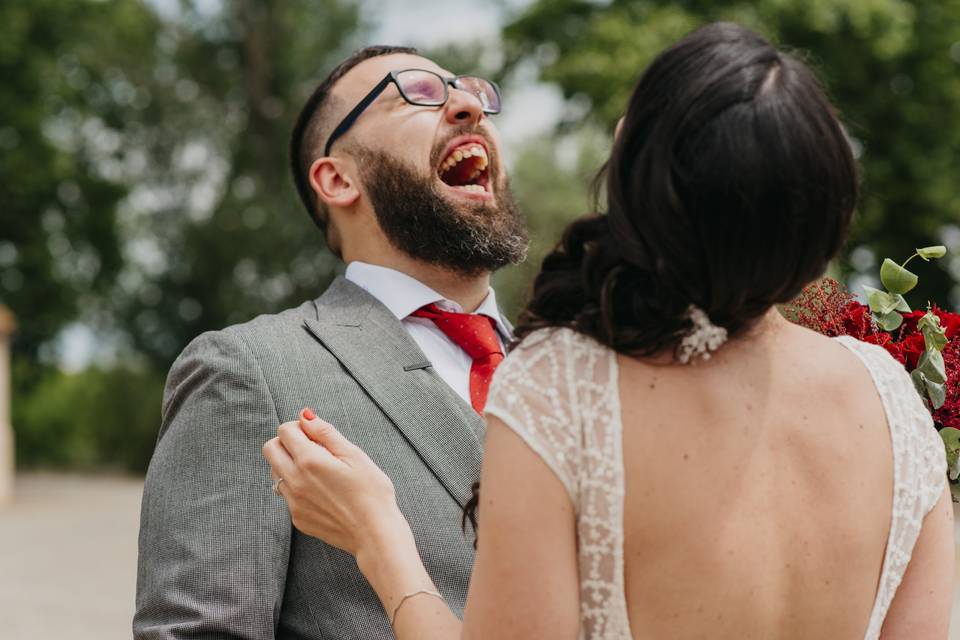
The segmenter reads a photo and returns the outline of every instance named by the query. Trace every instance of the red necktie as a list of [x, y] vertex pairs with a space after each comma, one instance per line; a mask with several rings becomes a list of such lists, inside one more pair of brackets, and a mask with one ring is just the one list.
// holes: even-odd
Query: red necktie
[[430, 304], [412, 313], [411, 316], [430, 320], [455, 344], [465, 351], [473, 360], [470, 372], [470, 395], [472, 407], [479, 413], [483, 411], [494, 371], [504, 358], [503, 352], [496, 332], [494, 320], [484, 315], [455, 313], [442, 310], [434, 304]]

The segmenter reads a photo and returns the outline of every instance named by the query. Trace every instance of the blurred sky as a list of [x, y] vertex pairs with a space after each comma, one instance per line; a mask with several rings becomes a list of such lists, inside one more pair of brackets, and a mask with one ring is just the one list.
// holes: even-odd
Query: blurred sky
[[[360, 5], [364, 21], [373, 28], [369, 36], [360, 44], [389, 44], [415, 46], [424, 49], [439, 47], [452, 42], [484, 42], [496, 53], [502, 24], [532, 0], [505, 0], [480, 2], [460, 0], [448, 0], [427, 2], [412, 0], [364, 0]], [[558, 89], [537, 82], [533, 69], [521, 69], [511, 86], [504, 87], [504, 111], [495, 118], [505, 144], [506, 158], [509, 165], [514, 150], [531, 137], [549, 132], [561, 116], [563, 101]], [[54, 351], [62, 368], [73, 371], [81, 369], [94, 360], [112, 361], [118, 346], [112, 336], [94, 333], [86, 324], [76, 323], [66, 328], [58, 338]], [[178, 13], [178, 0], [146, 0], [162, 15], [173, 17]], [[223, 0], [198, 0], [197, 5], [205, 13], [215, 14], [223, 8]], [[450, 70], [454, 72], [466, 72], [470, 70]]]

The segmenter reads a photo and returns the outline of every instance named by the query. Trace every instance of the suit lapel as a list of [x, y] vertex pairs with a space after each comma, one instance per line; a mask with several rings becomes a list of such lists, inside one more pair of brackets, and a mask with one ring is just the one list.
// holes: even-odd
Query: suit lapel
[[305, 328], [332, 353], [395, 425], [454, 499], [462, 506], [470, 496], [472, 483], [478, 479], [482, 450], [483, 421], [469, 407], [434, 373], [428, 360], [397, 319], [382, 304], [361, 288], [340, 276], [316, 303], [318, 317], [304, 320]]

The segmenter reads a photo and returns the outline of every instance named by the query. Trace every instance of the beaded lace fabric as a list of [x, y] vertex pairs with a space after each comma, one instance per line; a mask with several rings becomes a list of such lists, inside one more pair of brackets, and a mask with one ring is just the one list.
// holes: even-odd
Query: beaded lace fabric
[[878, 638], [887, 612], [908, 565], [925, 516], [934, 507], [942, 492], [946, 479], [946, 461], [942, 441], [934, 429], [932, 419], [916, 391], [906, 370], [881, 347], [863, 342], [848, 336], [834, 338], [857, 355], [871, 374], [885, 410], [890, 431], [893, 454], [894, 485], [891, 526], [877, 594], [865, 638], [871, 640]]
[[[627, 640], [631, 639], [624, 588], [623, 529], [624, 477], [616, 353], [588, 337], [567, 329], [541, 330], [532, 335], [500, 365], [494, 377], [486, 409], [513, 430], [544, 460], [566, 487], [577, 516], [582, 640]], [[870, 371], [884, 406], [890, 430], [894, 461], [894, 492], [891, 524], [879, 587], [864, 640], [875, 640], [910, 558], [924, 517], [938, 500], [945, 481], [945, 462], [942, 444], [929, 415], [902, 366], [881, 348], [846, 337], [835, 338], [853, 352]]]

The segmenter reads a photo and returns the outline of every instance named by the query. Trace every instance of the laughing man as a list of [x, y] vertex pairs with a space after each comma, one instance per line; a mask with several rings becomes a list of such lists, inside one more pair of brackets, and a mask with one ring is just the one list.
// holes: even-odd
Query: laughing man
[[299, 115], [290, 144], [291, 167], [301, 200], [347, 269], [319, 298], [289, 310], [197, 337], [171, 368], [164, 397], [161, 435], [147, 476], [142, 511], [134, 636], [139, 639], [226, 638], [393, 638], [379, 601], [350, 556], [292, 528], [285, 502], [271, 491], [272, 478], [260, 449], [282, 422], [294, 420], [305, 406], [336, 426], [392, 477], [400, 506], [410, 523], [427, 567], [447, 603], [462, 613], [473, 559], [472, 538], [460, 530], [461, 510], [479, 473], [483, 424], [480, 417], [490, 378], [511, 335], [489, 283], [492, 271], [524, 259], [528, 236], [508, 190], [498, 133], [489, 116], [500, 112], [500, 92], [492, 82], [473, 76], [456, 76], [408, 48], [367, 47], [340, 64], [317, 88]]

